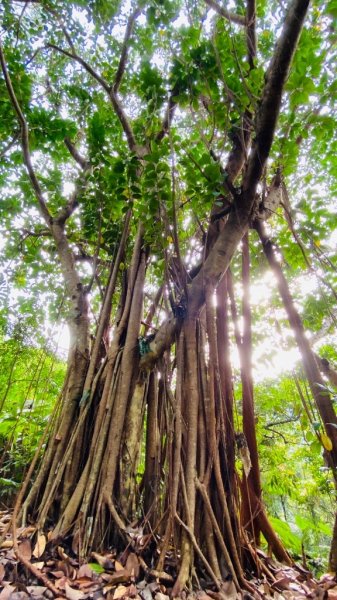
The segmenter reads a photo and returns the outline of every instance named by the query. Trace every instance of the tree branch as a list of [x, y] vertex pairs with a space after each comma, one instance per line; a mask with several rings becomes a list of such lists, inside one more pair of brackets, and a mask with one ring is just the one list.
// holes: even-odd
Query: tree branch
[[324, 374], [328, 379], [331, 384], [335, 387], [337, 387], [337, 372], [331, 365], [329, 361], [325, 358], [321, 358], [319, 355], [315, 354], [315, 355], [320, 371], [324, 373]]
[[265, 77], [266, 81], [256, 122], [256, 137], [248, 163], [247, 173], [243, 185], [243, 191], [248, 190], [251, 186], [256, 187], [256, 182], [260, 179], [268, 156], [270, 151], [280, 110], [283, 89], [287, 78], [289, 69], [298, 41], [309, 4], [309, 0], [294, 0], [289, 8], [281, 34], [276, 46], [273, 56]]
[[246, 18], [247, 26], [246, 24], [247, 38], [248, 60], [251, 71], [254, 67], [254, 60], [256, 57], [257, 46], [256, 31], [255, 25], [256, 23], [256, 9], [255, 0], [247, 0], [246, 14]]
[[90, 171], [91, 166], [90, 162], [80, 155], [75, 146], [69, 138], [65, 138], [64, 141], [70, 153], [74, 159], [81, 167], [83, 171], [78, 181], [74, 191], [65, 207], [61, 209], [55, 219], [59, 224], [63, 225], [66, 221], [71, 215], [78, 206], [78, 198], [81, 191], [85, 189], [87, 182], [87, 176]]
[[141, 8], [137, 7], [134, 11], [129, 17], [127, 24], [124, 38], [123, 42], [121, 55], [114, 82], [113, 87], [114, 92], [117, 93], [125, 70], [128, 55], [129, 43], [130, 38], [132, 34], [134, 24], [136, 20], [141, 13]]
[[100, 75], [83, 59], [74, 51], [70, 52], [52, 43], [48, 43], [46, 48], [51, 48], [73, 60], [77, 61], [103, 88], [110, 95], [110, 87], [106, 80]]
[[156, 141], [161, 141], [167, 133], [169, 131], [172, 121], [176, 106], [176, 103], [174, 99], [176, 92], [175, 90], [172, 90], [168, 102], [161, 129], [159, 133], [157, 134]]
[[298, 421], [300, 417], [298, 416], [295, 416], [291, 417], [280, 420], [273, 422], [268, 423], [263, 426], [267, 429], [269, 429], [273, 427], [282, 425]]
[[78, 198], [80, 193], [85, 189], [87, 182], [87, 175], [90, 169], [90, 165], [88, 165], [87, 169], [83, 171], [78, 181], [74, 191], [71, 195], [65, 207], [60, 210], [54, 219], [59, 225], [63, 226], [70, 216], [71, 216], [78, 205]]
[[0, 159], [4, 158], [4, 157], [8, 151], [16, 142], [19, 139], [20, 135], [20, 131], [16, 131], [13, 136], [13, 137], [10, 142], [6, 145], [0, 154]]
[[246, 23], [246, 19], [245, 17], [232, 12], [219, 5], [215, 0], [205, 0], [205, 3], [211, 8], [219, 15], [223, 17], [229, 21], [240, 25], [245, 25]]
[[36, 238], [43, 237], [50, 237], [51, 233], [49, 229], [42, 229], [39, 231], [32, 231], [25, 228], [23, 228], [22, 231], [22, 241], [24, 241], [29, 237], [38, 237]]
[[[74, 197], [67, 206], [55, 220], [49, 211], [44, 198], [43, 193], [33, 167], [30, 154], [28, 125], [17, 99], [6, 64], [1, 43], [0, 44], [0, 61], [8, 93], [14, 109], [17, 115], [21, 130], [22, 139], [23, 159], [36, 197], [38, 201], [38, 205], [41, 215], [51, 232], [57, 247], [67, 290], [72, 299], [75, 310], [80, 316], [84, 311], [85, 299], [82, 293], [82, 285], [79, 277], [74, 267], [74, 260], [73, 253], [64, 232], [64, 223], [70, 210], [75, 207]], [[87, 329], [84, 327], [82, 331], [83, 335], [80, 343], [85, 351], [87, 347]], [[82, 320], [86, 326], [86, 313]]]
[[77, 53], [75, 47], [70, 36], [61, 21], [60, 25], [62, 30], [71, 49], [71, 52], [51, 43], [46, 46], [51, 48], [78, 62], [101, 86], [107, 93], [122, 127], [127, 139], [128, 145], [131, 151], [140, 157], [148, 151], [137, 145], [131, 126], [118, 97], [117, 92], [124, 73], [127, 59], [128, 49], [128, 43], [132, 33], [134, 22], [141, 12], [141, 10], [138, 6], [133, 13], [129, 17], [124, 38], [121, 55], [113, 86], [109, 85], [107, 81], [100, 75], [82, 58]]
[[112, 88], [109, 92], [109, 97], [118, 118], [121, 124], [127, 139], [128, 145], [131, 151], [138, 156], [141, 157], [148, 151], [143, 147], [139, 146], [136, 142], [131, 126], [122, 106], [121, 102], [116, 94]]
[[21, 133], [21, 140], [24, 162], [33, 188], [37, 199], [40, 212], [48, 226], [52, 223], [52, 218], [45, 201], [42, 190], [33, 167], [30, 153], [29, 140], [29, 135], [28, 126], [24, 115], [18, 102], [12, 83], [7, 67], [3, 51], [2, 45], [0, 40], [0, 61], [4, 77], [7, 90], [13, 107], [17, 116], [20, 125]]
[[87, 170], [89, 166], [89, 161], [88, 161], [83, 157], [80, 154], [73, 143], [72, 142], [67, 136], [64, 140], [64, 142], [70, 153], [76, 162], [80, 165], [82, 169]]
[[147, 151], [146, 149], [138, 145], [136, 142], [131, 126], [120, 101], [115, 91], [102, 76], [97, 73], [91, 66], [74, 51], [70, 52], [54, 44], [50, 43], [46, 46], [57, 51], [77, 62], [96, 80], [107, 93], [126, 136], [129, 148], [135, 154], [140, 157], [144, 155]]

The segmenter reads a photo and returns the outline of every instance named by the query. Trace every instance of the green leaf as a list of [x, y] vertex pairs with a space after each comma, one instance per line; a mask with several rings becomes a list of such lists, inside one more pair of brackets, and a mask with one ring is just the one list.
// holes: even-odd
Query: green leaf
[[96, 563], [88, 563], [88, 565], [93, 572], [99, 574], [104, 573], [104, 568], [100, 565]]

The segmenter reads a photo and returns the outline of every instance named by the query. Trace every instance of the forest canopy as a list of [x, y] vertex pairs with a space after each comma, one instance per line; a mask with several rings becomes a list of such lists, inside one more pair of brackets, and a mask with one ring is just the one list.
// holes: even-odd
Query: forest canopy
[[[337, 6], [334, 0], [255, 1], [175, 0], [107, 1], [4, 0], [1, 7], [0, 76], [0, 341], [1, 351], [0, 396], [1, 500], [12, 509], [14, 527], [32, 523], [51, 543], [71, 537], [72, 551], [83, 558], [96, 551], [132, 549], [145, 563], [155, 548], [154, 570], [164, 572], [169, 556], [173, 597], [205, 577], [218, 592], [228, 576], [237, 592], [252, 589], [249, 578], [261, 569], [257, 548], [268, 548], [275, 558], [291, 567], [296, 559], [313, 560], [313, 568], [337, 570], [337, 528], [335, 502], [337, 470], [336, 364], [337, 125], [336, 44]], [[15, 542], [17, 559], [24, 560]]]

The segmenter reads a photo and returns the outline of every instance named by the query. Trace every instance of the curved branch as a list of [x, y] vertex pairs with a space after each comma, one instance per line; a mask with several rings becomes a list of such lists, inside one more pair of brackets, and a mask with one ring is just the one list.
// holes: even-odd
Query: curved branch
[[265, 77], [266, 81], [257, 117], [256, 130], [256, 137], [248, 163], [247, 173], [243, 185], [243, 190], [246, 191], [254, 187], [261, 177], [264, 167], [270, 151], [280, 110], [283, 89], [287, 78], [289, 69], [302, 28], [304, 19], [309, 5], [309, 0], [294, 0], [289, 8], [281, 34], [276, 46], [274, 54]]
[[44, 196], [32, 164], [29, 143], [29, 134], [27, 122], [19, 104], [17, 99], [7, 67], [3, 51], [2, 45], [0, 40], [0, 61], [4, 77], [7, 90], [13, 107], [17, 116], [20, 125], [21, 133], [21, 141], [23, 153], [24, 163], [28, 172], [28, 175], [35, 193], [37, 199], [40, 212], [48, 226], [52, 223], [52, 218], [45, 201]]
[[205, 0], [205, 3], [211, 8], [219, 15], [223, 17], [229, 21], [240, 25], [245, 25], [246, 23], [246, 19], [245, 17], [232, 12], [219, 5], [215, 0]]
[[176, 102], [174, 99], [176, 93], [173, 89], [169, 98], [166, 110], [162, 124], [162, 127], [158, 134], [157, 133], [156, 141], [161, 141], [168, 132], [170, 128], [175, 110], [176, 106]]
[[134, 11], [129, 17], [127, 24], [124, 38], [123, 42], [121, 55], [114, 82], [113, 87], [114, 92], [117, 92], [124, 74], [125, 69], [128, 55], [129, 43], [130, 38], [132, 34], [134, 24], [136, 20], [141, 13], [141, 8], [137, 7]]
[[122, 127], [127, 139], [128, 145], [131, 151], [140, 157], [146, 153], [146, 149], [137, 144], [131, 126], [120, 101], [115, 91], [102, 76], [97, 73], [89, 64], [74, 51], [70, 52], [50, 42], [47, 47], [55, 50], [77, 62], [96, 80], [107, 93]]
[[19, 138], [20, 136], [20, 131], [16, 131], [13, 136], [10, 142], [8, 142], [0, 154], [0, 159], [4, 158], [4, 157], [9, 150], [13, 147]]
[[273, 422], [268, 423], [264, 425], [264, 428], [269, 429], [273, 427], [278, 426], [285, 424], [292, 423], [298, 421], [299, 421], [300, 417], [298, 416], [292, 416], [294, 417], [284, 418], [286, 419], [277, 420]]
[[75, 146], [69, 138], [65, 138], [64, 142], [73, 158], [81, 167], [83, 171], [78, 181], [74, 191], [71, 196], [65, 207], [61, 209], [56, 217], [55, 216], [55, 221], [62, 225], [63, 225], [72, 214], [78, 205], [78, 198], [81, 192], [86, 186], [88, 181], [87, 176], [90, 171], [91, 167], [90, 162], [80, 155]]
[[47, 44], [47, 48], [51, 48], [76, 61], [98, 82], [108, 95], [126, 136], [130, 150], [140, 157], [146, 153], [145, 149], [137, 145], [131, 126], [118, 97], [117, 92], [124, 73], [127, 59], [128, 49], [128, 43], [132, 33], [134, 22], [141, 12], [141, 8], [137, 7], [128, 20], [119, 63], [115, 77], [113, 86], [109, 85], [107, 81], [85, 60], [79, 56], [77, 52], [70, 36], [62, 22], [59, 23], [71, 50], [70, 52], [52, 43]]
[[64, 142], [70, 153], [76, 162], [80, 165], [82, 169], [87, 169], [89, 166], [89, 162], [80, 154], [75, 146], [71, 141], [69, 138], [64, 138]]
[[25, 228], [22, 229], [21, 241], [24, 242], [27, 238], [32, 237], [40, 238], [41, 237], [50, 237], [51, 233], [49, 229], [43, 229], [39, 231], [32, 231]]
[[121, 124], [127, 139], [128, 145], [131, 151], [139, 157], [143, 156], [146, 152], [145, 148], [138, 145], [134, 136], [131, 126], [120, 101], [117, 95], [112, 88], [109, 92], [109, 97], [118, 118]]
[[63, 226], [76, 209], [78, 205], [78, 198], [82, 190], [84, 190], [86, 186], [87, 180], [86, 174], [88, 173], [89, 167], [83, 174], [77, 184], [75, 189], [65, 207], [62, 208], [54, 218], [54, 222], [58, 223], [59, 225]]
[[110, 87], [106, 80], [100, 75], [83, 59], [74, 51], [70, 52], [53, 43], [48, 43], [46, 47], [55, 50], [60, 53], [77, 62], [99, 83], [108, 94], [110, 93]]

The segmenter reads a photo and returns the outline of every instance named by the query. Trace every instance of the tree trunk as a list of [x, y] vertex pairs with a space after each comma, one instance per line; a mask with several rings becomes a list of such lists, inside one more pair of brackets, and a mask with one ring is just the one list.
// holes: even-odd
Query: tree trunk
[[[250, 304], [250, 267], [249, 244], [249, 236], [248, 231], [243, 238], [242, 243], [242, 274], [243, 296], [243, 306], [242, 310], [243, 318], [243, 331], [241, 343], [239, 348], [241, 367], [243, 430], [249, 451], [251, 466], [249, 473], [243, 472], [243, 484], [242, 488], [244, 492], [242, 496], [241, 518], [244, 525], [253, 537], [257, 546], [259, 546], [260, 540], [260, 532], [257, 518], [259, 511], [253, 500], [254, 496], [261, 503], [261, 485], [255, 422], [254, 396], [252, 372], [252, 320]], [[255, 491], [252, 498], [249, 492], [251, 488]]]
[[304, 328], [299, 314], [295, 306], [289, 290], [289, 288], [276, 255], [272, 241], [267, 235], [262, 223], [259, 220], [256, 224], [256, 228], [260, 237], [266, 257], [272, 270], [275, 275], [280, 295], [283, 301], [284, 306], [298, 346], [302, 356], [303, 365], [313, 397], [327, 433], [333, 444], [333, 448], [328, 454], [334, 468], [337, 468], [337, 417], [335, 413], [331, 399], [324, 389], [324, 382], [321, 376], [314, 353], [306, 336]]
[[[266, 233], [263, 224], [258, 220], [255, 226], [261, 240], [266, 257], [272, 270], [275, 275], [282, 300], [299, 349], [301, 353], [304, 370], [316, 405], [326, 432], [330, 439], [332, 444], [331, 451], [324, 447], [324, 455], [329, 465], [332, 469], [335, 485], [337, 488], [337, 418], [330, 395], [326, 392], [315, 355], [305, 334], [302, 321], [291, 296], [288, 285], [279, 262], [272, 242]], [[337, 571], [337, 512], [336, 514], [333, 535], [331, 543], [330, 558], [330, 569], [335, 572]]]

